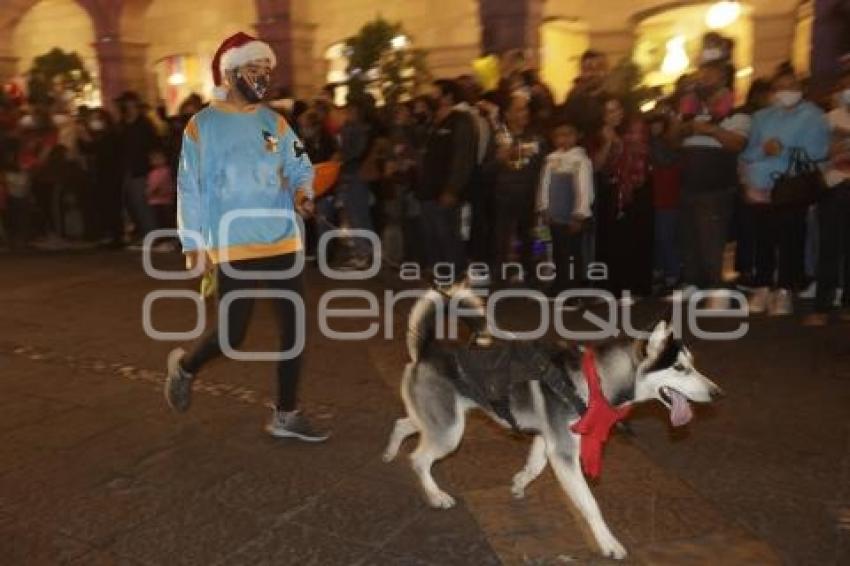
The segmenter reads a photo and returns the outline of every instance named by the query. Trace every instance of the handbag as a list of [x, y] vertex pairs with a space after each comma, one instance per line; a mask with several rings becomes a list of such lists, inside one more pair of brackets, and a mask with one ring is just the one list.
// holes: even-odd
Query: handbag
[[826, 185], [817, 163], [811, 159], [807, 152], [802, 148], [790, 148], [790, 159], [788, 167], [784, 173], [774, 174], [774, 187], [771, 193], [771, 203], [776, 206], [798, 206], [805, 207], [811, 205], [821, 198], [826, 189]]

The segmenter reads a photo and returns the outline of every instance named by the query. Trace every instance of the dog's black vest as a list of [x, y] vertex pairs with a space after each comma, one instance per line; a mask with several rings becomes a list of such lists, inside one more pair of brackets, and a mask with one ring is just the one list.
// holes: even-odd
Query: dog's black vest
[[545, 385], [558, 397], [575, 408], [581, 416], [586, 410], [585, 404], [575, 391], [575, 387], [560, 363], [556, 363], [554, 353], [543, 346], [530, 342], [510, 342], [504, 346], [488, 348], [460, 348], [451, 352], [455, 383], [459, 392], [508, 422], [516, 430], [520, 430], [510, 409], [510, 394], [513, 386], [531, 381], [538, 381]]

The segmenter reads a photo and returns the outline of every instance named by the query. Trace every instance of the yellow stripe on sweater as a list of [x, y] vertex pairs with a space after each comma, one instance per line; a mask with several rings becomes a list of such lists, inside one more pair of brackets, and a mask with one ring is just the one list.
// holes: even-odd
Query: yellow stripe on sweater
[[300, 251], [302, 248], [301, 239], [298, 236], [285, 238], [276, 242], [268, 243], [258, 243], [238, 245], [215, 249], [211, 249], [207, 252], [212, 262], [216, 264], [224, 262], [229, 262], [270, 257]]

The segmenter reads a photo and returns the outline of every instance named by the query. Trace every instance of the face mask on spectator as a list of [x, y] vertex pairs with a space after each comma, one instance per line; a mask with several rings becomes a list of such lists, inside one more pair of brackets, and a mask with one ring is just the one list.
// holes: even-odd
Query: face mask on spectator
[[89, 126], [91, 130], [96, 131], [100, 131], [104, 130], [105, 126], [105, 123], [101, 120], [97, 119], [93, 119], [89, 122]]
[[775, 103], [780, 106], [786, 108], [790, 108], [799, 103], [802, 98], [802, 92], [793, 90], [783, 90], [775, 92], [774, 99]]

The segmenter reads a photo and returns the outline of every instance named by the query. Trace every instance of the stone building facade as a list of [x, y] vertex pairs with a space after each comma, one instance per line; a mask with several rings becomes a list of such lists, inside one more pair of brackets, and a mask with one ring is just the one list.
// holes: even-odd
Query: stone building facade
[[[195, 76], [188, 88], [205, 90], [209, 87], [206, 66], [220, 39], [238, 30], [252, 31], [271, 44], [279, 55], [278, 83], [289, 86], [298, 96], [308, 96], [327, 81], [331, 48], [379, 15], [392, 22], [400, 21], [414, 46], [427, 49], [429, 66], [435, 76], [451, 76], [471, 71], [472, 62], [483, 54], [521, 48], [544, 65], [555, 65], [549, 75], [567, 75], [556, 64], [572, 60], [571, 72], [579, 52], [589, 46], [619, 59], [631, 55], [649, 21], [675, 9], [707, 9], [712, 2], [681, 0], [418, 0], [150, 0], [3, 0], [0, 4], [0, 80], [24, 73], [36, 56], [54, 47], [77, 51], [97, 77], [104, 101], [129, 88], [157, 98], [168, 85]], [[756, 75], [770, 71], [778, 62], [791, 58], [806, 60], [816, 5], [820, 11], [821, 30], [836, 37], [847, 36], [847, 0], [746, 0], [740, 3], [746, 10], [750, 66]], [[170, 70], [163, 76], [165, 62]]]

